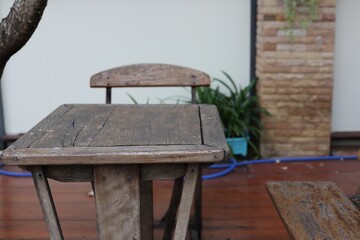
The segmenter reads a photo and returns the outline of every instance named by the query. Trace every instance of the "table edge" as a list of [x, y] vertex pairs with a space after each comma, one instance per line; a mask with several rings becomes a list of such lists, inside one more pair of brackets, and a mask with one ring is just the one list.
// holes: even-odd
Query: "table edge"
[[5, 165], [66, 165], [70, 164], [85, 165], [110, 164], [140, 164], [163, 163], [186, 163], [190, 162], [205, 163], [214, 163], [226, 160], [226, 150], [206, 145], [165, 145], [161, 146], [127, 146], [105, 147], [84, 147], [62, 148], [37, 148], [15, 149], [7, 149], [2, 153], [0, 161]]

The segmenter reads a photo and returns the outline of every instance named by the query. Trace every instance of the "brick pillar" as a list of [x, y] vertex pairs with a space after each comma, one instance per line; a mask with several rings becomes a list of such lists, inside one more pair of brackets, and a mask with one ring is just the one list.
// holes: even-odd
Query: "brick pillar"
[[288, 37], [283, 29], [285, 25], [283, 10], [283, 0], [258, 0], [256, 73], [259, 79], [257, 92], [263, 107], [267, 108], [271, 115], [263, 118], [264, 129], [262, 133], [261, 148], [263, 157], [305, 156], [328, 155], [330, 148], [331, 120], [331, 110], [333, 79], [334, 50], [336, 0], [319, 0], [318, 19], [311, 24], [307, 29], [300, 28], [293, 31], [293, 41]]

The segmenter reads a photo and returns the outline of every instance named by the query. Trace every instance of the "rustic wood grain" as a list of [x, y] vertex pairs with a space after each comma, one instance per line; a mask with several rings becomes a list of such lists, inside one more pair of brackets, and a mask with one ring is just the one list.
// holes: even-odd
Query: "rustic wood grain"
[[230, 150], [228, 146], [225, 138], [224, 131], [218, 112], [216, 106], [210, 105], [200, 105], [200, 112], [202, 131], [203, 140], [203, 144], [211, 146], [215, 146], [224, 150], [225, 156], [224, 160], [228, 159], [230, 155]]
[[58, 147], [60, 148], [79, 147], [88, 146], [92, 143], [93, 137], [97, 135], [102, 129], [106, 123], [109, 117], [113, 112], [116, 106], [108, 105], [77, 105], [70, 110], [59, 120], [57, 124], [47, 129], [46, 133], [39, 137], [30, 147], [35, 148], [43, 148], [41, 147], [52, 148]]
[[360, 209], [360, 194], [351, 194], [347, 196], [349, 197], [349, 198], [359, 211]]
[[93, 167], [90, 165], [84, 165], [80, 166], [74, 165], [58, 166], [50, 165], [48, 166], [44, 166], [43, 168], [44, 172], [48, 178], [58, 181], [63, 182], [92, 182], [93, 180]]
[[139, 173], [139, 169], [138, 165], [124, 165], [120, 166], [109, 165], [105, 166], [94, 166], [94, 184], [96, 195], [95, 195], [97, 215], [97, 222], [100, 240], [122, 240], [126, 239], [137, 240], [141, 240], [140, 211], [140, 196]]
[[2, 158], [3, 163], [7, 165], [67, 165], [71, 164], [82, 165], [107, 164], [124, 164], [139, 163], [143, 164], [164, 163], [211, 162], [218, 162], [224, 160], [224, 151], [212, 147], [200, 145], [163, 145], [161, 146], [149, 146], [145, 147], [141, 146], [123, 147], [104, 147], [58, 148], [30, 148], [13, 151], [4, 151]]
[[7, 149], [12, 150], [19, 148], [27, 148], [31, 146], [31, 144], [44, 134], [48, 132], [50, 128], [56, 124], [63, 116], [65, 114], [74, 107], [71, 105], [62, 105], [59, 107], [51, 113], [34, 127], [32, 129], [22, 136]]
[[296, 240], [305, 239], [360, 239], [360, 213], [343, 192], [332, 182], [268, 182], [267, 188], [274, 203], [288, 231], [291, 238]]
[[90, 84], [91, 87], [130, 87], [161, 86], [210, 86], [210, 78], [206, 73], [196, 70], [184, 67], [166, 64], [135, 64], [114, 68], [96, 74], [91, 77]]
[[[44, 167], [43, 168], [45, 173], [47, 177], [57, 181], [64, 182], [93, 182], [93, 165], [67, 165], [63, 166], [59, 165], [49, 165]], [[186, 168], [186, 164], [178, 164], [144, 164], [140, 166], [140, 176], [141, 180], [147, 181], [156, 180], [172, 180], [180, 177], [185, 175]], [[24, 166], [24, 169], [29, 170], [28, 166]]]
[[59, 221], [49, 185], [46, 176], [41, 168], [43, 167], [35, 166], [31, 168], [32, 170], [32, 175], [35, 187], [37, 191], [38, 197], [43, 214], [43, 216], [47, 226], [49, 235], [51, 240], [62, 240], [64, 239]]
[[[141, 106], [127, 105], [123, 106], [115, 105], [78, 105], [65, 113], [61, 112], [61, 119], [55, 124], [51, 122], [54, 118], [47, 118], [44, 122], [48, 124], [42, 124], [29, 133], [25, 134], [14, 146], [38, 148], [44, 147], [51, 148], [85, 147], [89, 146], [93, 147], [112, 146], [152, 145], [175, 144], [201, 144], [201, 137], [200, 120], [198, 114], [198, 107], [190, 105], [166, 105], [161, 107], [157, 106], [149, 106], [145, 105]], [[28, 145], [22, 143], [24, 139], [33, 139]], [[34, 134], [34, 132], [41, 132], [41, 134]]]
[[189, 164], [184, 180], [184, 184], [179, 207], [178, 212], [177, 221], [173, 240], [185, 240], [188, 227], [191, 210], [193, 199], [199, 172], [199, 164]]
[[201, 144], [200, 120], [198, 114], [198, 107], [190, 105], [164, 105], [160, 107], [156, 105], [139, 105], [135, 107], [131, 104], [126, 106], [119, 106], [109, 118], [108, 122], [95, 138], [90, 146], [96, 147], [109, 146], [126, 146], [141, 145], [145, 146], [150, 145], [168, 145], [191, 144]]
[[159, 155], [159, 162], [187, 162], [193, 153], [194, 158], [190, 161], [201, 162], [217, 162], [225, 159], [224, 152], [222, 156], [219, 151], [228, 152], [221, 126], [214, 121], [218, 121], [216, 109], [210, 106], [200, 106], [200, 111], [198, 105], [155, 105], [151, 106], [117, 105], [64, 105], [50, 115], [29, 132], [24, 135], [13, 145], [4, 152], [1, 157], [4, 164], [21, 165], [54, 164], [100, 164], [105, 163], [101, 156], [112, 159], [110, 163], [131, 163], [128, 161], [136, 161], [133, 163], [156, 163], [155, 158]]

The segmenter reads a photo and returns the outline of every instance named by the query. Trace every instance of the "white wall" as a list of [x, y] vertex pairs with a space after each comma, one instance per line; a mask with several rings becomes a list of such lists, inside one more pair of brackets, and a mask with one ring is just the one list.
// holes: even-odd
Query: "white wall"
[[334, 93], [332, 115], [332, 131], [360, 131], [360, 109], [359, 105], [360, 101], [360, 49], [359, 45], [360, 37], [360, 29], [357, 24], [360, 23], [360, 13], [359, 15], [360, 4], [360, 0], [342, 0], [337, 2], [336, 33], [335, 56], [335, 70]]
[[[63, 0], [49, 2], [42, 20], [35, 34], [25, 47], [9, 61], [2, 80], [6, 129], [7, 133], [15, 133], [27, 131], [56, 107], [64, 103], [104, 103], [104, 89], [89, 89], [89, 79], [92, 74], [112, 67], [129, 64], [150, 62], [175, 64], [190, 67], [204, 71], [214, 77], [222, 77], [220, 71], [225, 70], [244, 86], [249, 81], [250, 37], [250, 0], [99, 0]], [[114, 102], [131, 102], [124, 92], [130, 92], [138, 101], [144, 103], [149, 96], [152, 103], [159, 97], [189, 94], [183, 89], [175, 89], [136, 89], [116, 90], [114, 94]], [[13, 0], [0, 0], [0, 18], [6, 17]]]

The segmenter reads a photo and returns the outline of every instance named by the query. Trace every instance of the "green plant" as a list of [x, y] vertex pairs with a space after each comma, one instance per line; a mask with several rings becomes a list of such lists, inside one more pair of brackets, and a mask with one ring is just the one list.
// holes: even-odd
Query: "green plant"
[[203, 87], [197, 88], [197, 100], [199, 104], [213, 104], [217, 106], [219, 113], [225, 132], [226, 137], [245, 137], [251, 147], [258, 156], [259, 152], [258, 148], [250, 138], [249, 140], [249, 135], [256, 139], [260, 138], [262, 125], [260, 119], [260, 115], [269, 113], [259, 105], [259, 101], [257, 96], [251, 94], [256, 84], [256, 80], [252, 80], [249, 85], [243, 88], [237, 87], [230, 75], [223, 71], [225, 78], [224, 80], [216, 78], [213, 79], [214, 82], [217, 82], [224, 87], [229, 93], [221, 93], [219, 85], [215, 88]]
[[284, 17], [287, 23], [287, 25], [285, 29], [289, 34], [292, 39], [293, 35], [293, 31], [296, 26], [297, 22], [298, 23], [303, 27], [301, 28], [307, 28], [309, 24], [317, 18], [318, 2], [320, 0], [284, 0]]

